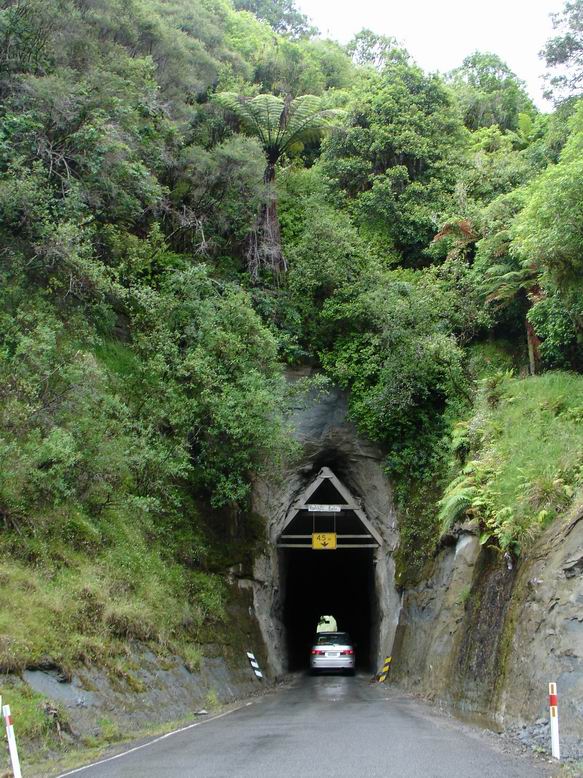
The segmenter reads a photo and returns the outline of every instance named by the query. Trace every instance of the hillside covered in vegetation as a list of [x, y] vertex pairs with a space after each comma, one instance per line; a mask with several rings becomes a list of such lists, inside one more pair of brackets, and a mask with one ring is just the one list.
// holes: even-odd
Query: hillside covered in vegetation
[[250, 563], [262, 526], [248, 511], [252, 477], [292, 455], [287, 429], [285, 366], [308, 365], [350, 393], [350, 412], [362, 433], [381, 445], [395, 489], [401, 537], [397, 564], [402, 585], [420, 578], [440, 539], [459, 520], [478, 520], [483, 541], [517, 558], [537, 533], [576, 501], [583, 481], [583, 138], [581, 0], [567, 3], [545, 52], [555, 111], [539, 112], [519, 78], [495, 54], [475, 52], [449, 74], [426, 74], [394, 40], [364, 30], [346, 47], [320, 37], [291, 3], [218, 0], [3, 0], [0, 11], [0, 671], [20, 671], [47, 658], [66, 668], [80, 662], [117, 663], [127, 640], [137, 639], [197, 662], [197, 644], [224, 622], [229, 593], [224, 579], [229, 565]]

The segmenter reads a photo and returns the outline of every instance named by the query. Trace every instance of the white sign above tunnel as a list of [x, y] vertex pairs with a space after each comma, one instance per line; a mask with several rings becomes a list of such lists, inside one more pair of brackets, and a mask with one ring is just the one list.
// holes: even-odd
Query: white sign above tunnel
[[333, 513], [341, 512], [345, 506], [338, 505], [324, 504], [307, 504], [304, 509], [306, 509], [310, 512], [314, 512]]

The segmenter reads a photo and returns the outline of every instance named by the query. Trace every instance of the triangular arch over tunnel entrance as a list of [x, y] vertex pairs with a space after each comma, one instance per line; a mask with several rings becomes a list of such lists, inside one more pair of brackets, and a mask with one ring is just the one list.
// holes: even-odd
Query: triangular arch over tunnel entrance
[[320, 533], [334, 533], [338, 549], [357, 549], [366, 548], [375, 549], [382, 545], [382, 537], [372, 525], [362, 508], [361, 503], [328, 467], [323, 467], [290, 508], [277, 544], [279, 548], [311, 549], [313, 536]]

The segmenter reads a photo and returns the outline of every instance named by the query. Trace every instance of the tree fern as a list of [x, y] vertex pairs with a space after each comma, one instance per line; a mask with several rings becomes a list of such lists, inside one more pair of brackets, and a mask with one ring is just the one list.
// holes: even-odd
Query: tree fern
[[234, 93], [225, 92], [215, 95], [214, 100], [238, 118], [246, 131], [256, 136], [262, 144], [269, 159], [275, 156], [274, 163], [295, 142], [316, 138], [336, 125], [343, 112], [338, 109], [325, 109], [321, 98], [313, 95], [304, 95], [292, 100], [286, 99], [270, 94], [261, 94], [252, 98], [238, 95]]
[[523, 265], [517, 268], [506, 264], [498, 264], [490, 267], [487, 271], [482, 286], [483, 291], [487, 302], [510, 302], [520, 290], [530, 290], [537, 281], [537, 273], [533, 268], [527, 265]]
[[266, 166], [264, 180], [267, 186], [266, 200], [261, 210], [257, 224], [250, 237], [247, 257], [250, 274], [256, 280], [262, 267], [267, 267], [277, 275], [285, 271], [287, 267], [281, 248], [280, 228], [277, 213], [276, 193], [273, 185], [277, 161], [296, 143], [317, 138], [332, 128], [338, 121], [342, 113], [339, 109], [325, 109], [321, 98], [313, 95], [304, 95], [292, 100], [269, 94], [261, 94], [254, 97], [240, 96], [231, 92], [223, 92], [214, 96], [215, 101], [238, 118], [244, 130], [258, 138], [266, 156]]

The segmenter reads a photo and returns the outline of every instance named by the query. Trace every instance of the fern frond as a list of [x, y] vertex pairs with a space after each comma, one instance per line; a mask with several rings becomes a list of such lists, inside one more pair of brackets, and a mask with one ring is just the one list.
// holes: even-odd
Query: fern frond
[[339, 109], [323, 109], [321, 98], [311, 95], [304, 95], [297, 98], [292, 102], [285, 127], [279, 139], [284, 151], [295, 142], [310, 140], [320, 136], [338, 123], [345, 112]]
[[438, 516], [441, 526], [441, 536], [448, 532], [456, 521], [464, 516], [473, 505], [478, 496], [478, 491], [476, 487], [473, 467], [471, 463], [465, 467], [463, 473], [452, 481], [447, 487], [443, 497], [438, 504], [440, 510]]
[[517, 294], [520, 289], [526, 289], [531, 286], [536, 276], [531, 267], [523, 266], [517, 268], [506, 264], [492, 265], [486, 273], [485, 278], [482, 284], [482, 291], [487, 302], [505, 302], [510, 300]]
[[219, 105], [235, 114], [245, 128], [257, 136], [264, 146], [271, 146], [275, 144], [279, 130], [280, 120], [285, 104], [282, 98], [269, 94], [261, 94], [251, 98], [227, 92], [217, 94], [212, 97]]
[[441, 526], [441, 533], [442, 535], [449, 531], [455, 522], [465, 514], [472, 504], [473, 491], [472, 488], [455, 492], [443, 498], [440, 502], [439, 518]]
[[252, 98], [238, 95], [230, 92], [222, 92], [212, 97], [222, 107], [235, 115], [246, 130], [257, 136], [265, 148], [276, 152], [276, 156], [280, 156], [295, 143], [319, 137], [338, 123], [344, 112], [339, 109], [323, 109], [321, 98], [313, 95], [303, 95], [289, 102], [271, 94], [261, 94]]

